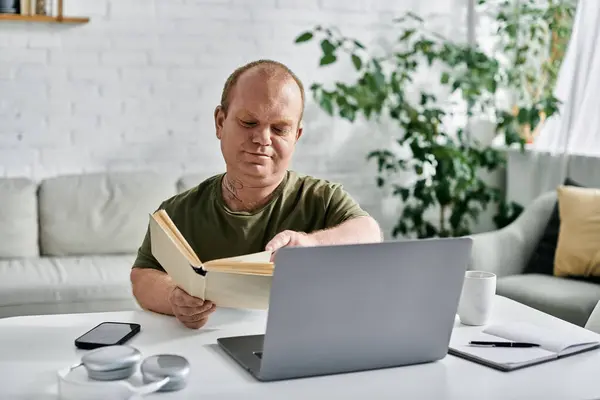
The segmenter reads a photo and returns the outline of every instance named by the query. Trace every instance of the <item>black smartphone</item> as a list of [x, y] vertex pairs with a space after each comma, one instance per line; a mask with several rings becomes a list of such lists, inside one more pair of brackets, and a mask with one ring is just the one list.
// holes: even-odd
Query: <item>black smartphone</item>
[[141, 325], [136, 323], [114, 322], [102, 322], [75, 340], [75, 346], [78, 348], [87, 350], [107, 346], [123, 344], [141, 331]]

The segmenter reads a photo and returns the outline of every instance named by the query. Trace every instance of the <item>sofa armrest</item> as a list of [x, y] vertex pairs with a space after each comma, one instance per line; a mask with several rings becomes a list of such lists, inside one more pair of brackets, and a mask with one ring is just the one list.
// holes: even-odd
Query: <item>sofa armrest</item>
[[473, 242], [472, 251], [469, 269], [486, 271], [494, 273], [499, 277], [503, 276], [521, 274], [524, 270], [529, 259], [541, 237], [556, 204], [556, 192], [552, 191], [543, 194], [534, 200], [521, 214], [517, 219], [507, 226], [499, 230], [471, 235]]

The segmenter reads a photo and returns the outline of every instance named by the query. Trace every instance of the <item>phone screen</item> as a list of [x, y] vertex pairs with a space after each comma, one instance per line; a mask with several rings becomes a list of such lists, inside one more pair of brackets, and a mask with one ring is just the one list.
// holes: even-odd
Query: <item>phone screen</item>
[[119, 342], [123, 338], [139, 330], [139, 324], [104, 322], [97, 326], [77, 339], [80, 342], [91, 343], [101, 345], [111, 345]]

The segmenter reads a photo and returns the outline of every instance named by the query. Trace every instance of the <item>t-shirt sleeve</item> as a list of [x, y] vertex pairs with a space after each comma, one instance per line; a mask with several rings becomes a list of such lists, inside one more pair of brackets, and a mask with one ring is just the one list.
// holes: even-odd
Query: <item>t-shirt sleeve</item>
[[[152, 254], [151, 250], [150, 225], [148, 224], [145, 235], [139, 248], [138, 249], [136, 258], [133, 264], [133, 268], [149, 268], [159, 270], [165, 272], [164, 268], [160, 264]], [[162, 203], [157, 210], [163, 208], [165, 203]]]
[[160, 264], [152, 254], [151, 250], [150, 235], [149, 225], [148, 227], [140, 247], [138, 249], [136, 258], [133, 264], [133, 268], [149, 268], [159, 270], [165, 272], [164, 268]]
[[355, 201], [349, 193], [345, 191], [341, 185], [333, 185], [331, 194], [325, 215], [325, 229], [334, 227], [352, 218], [363, 216], [370, 216], [367, 212], [361, 208], [359, 204]]

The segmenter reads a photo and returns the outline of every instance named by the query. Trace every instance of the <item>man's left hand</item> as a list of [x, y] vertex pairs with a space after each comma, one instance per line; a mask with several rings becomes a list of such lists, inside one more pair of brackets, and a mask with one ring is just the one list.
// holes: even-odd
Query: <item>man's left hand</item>
[[294, 231], [290, 230], [285, 230], [273, 237], [266, 246], [265, 250], [274, 252], [283, 247], [293, 246], [298, 247], [303, 247], [316, 246], [317, 242], [311, 235], [303, 232]]

